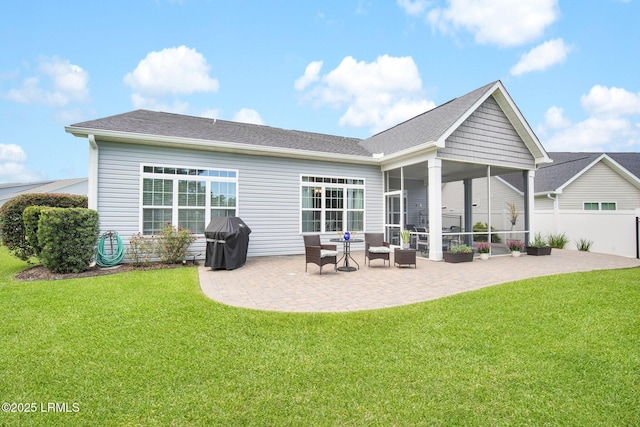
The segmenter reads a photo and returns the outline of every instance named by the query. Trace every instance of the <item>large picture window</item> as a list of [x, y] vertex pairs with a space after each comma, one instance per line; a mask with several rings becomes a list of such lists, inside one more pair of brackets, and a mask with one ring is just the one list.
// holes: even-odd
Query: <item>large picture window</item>
[[354, 231], [364, 231], [365, 212], [364, 191], [364, 179], [337, 178], [333, 177], [301, 176], [301, 233], [316, 233]]
[[212, 217], [223, 216], [237, 216], [237, 170], [203, 169], [185, 168], [143, 165], [142, 169], [141, 220], [141, 227], [144, 235], [158, 234], [167, 223], [189, 230], [196, 234], [203, 234], [206, 225]]

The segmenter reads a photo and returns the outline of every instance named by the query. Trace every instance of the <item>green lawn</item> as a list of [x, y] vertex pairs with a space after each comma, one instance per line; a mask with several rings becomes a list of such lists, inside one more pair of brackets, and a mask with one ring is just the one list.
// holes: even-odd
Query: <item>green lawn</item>
[[[127, 273], [94, 278], [47, 282], [17, 282], [12, 277], [27, 265], [12, 258], [0, 247], [0, 402], [37, 405], [36, 413], [0, 412], [0, 425], [267, 425], [271, 426], [348, 425], [532, 425], [621, 426], [640, 424], [640, 269], [554, 276], [511, 283], [405, 307], [344, 314], [286, 314], [231, 308], [206, 299], [200, 292], [196, 268]], [[47, 403], [67, 404], [70, 412], [47, 410]]]

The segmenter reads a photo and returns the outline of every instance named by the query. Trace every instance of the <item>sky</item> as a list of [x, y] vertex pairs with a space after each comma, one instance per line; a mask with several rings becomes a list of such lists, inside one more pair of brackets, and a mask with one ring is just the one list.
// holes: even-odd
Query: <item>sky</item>
[[640, 0], [594, 0], [589, 2], [561, 0], [314, 0], [294, 1], [212, 0], [44, 1], [4, 2], [0, 20], [0, 183], [23, 182], [86, 177], [88, 172], [88, 141], [65, 133], [64, 126], [143, 108], [327, 134], [365, 138], [493, 81], [500, 79], [547, 151], [640, 151]]

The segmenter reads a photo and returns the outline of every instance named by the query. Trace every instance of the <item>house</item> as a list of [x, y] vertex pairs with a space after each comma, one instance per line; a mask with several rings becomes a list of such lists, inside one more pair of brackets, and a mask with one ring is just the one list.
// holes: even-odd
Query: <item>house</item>
[[[565, 233], [570, 240], [569, 248], [573, 245], [575, 240], [584, 239], [593, 241], [592, 251], [631, 257], [636, 257], [638, 253], [638, 232], [636, 224], [640, 215], [640, 153], [632, 152], [616, 153], [554, 152], [548, 154], [553, 160], [552, 164], [542, 166], [536, 173], [535, 184], [535, 220], [539, 231], [548, 234]], [[511, 174], [501, 178], [519, 192], [523, 190], [523, 181], [517, 175]]]
[[36, 182], [22, 183], [12, 183], [0, 184], [0, 207], [9, 200], [21, 194], [40, 193], [59, 193], [83, 195], [87, 195], [88, 181], [87, 177], [74, 179], [53, 180]]
[[[522, 198], [524, 231], [533, 232], [533, 188], [535, 169], [551, 160], [501, 82], [497, 81], [481, 87], [369, 138], [360, 139], [159, 112], [140, 110], [66, 126], [65, 131], [89, 141], [89, 207], [99, 211], [101, 229], [117, 231], [126, 243], [133, 233], [142, 232], [146, 235], [158, 233], [166, 223], [188, 228], [200, 237], [210, 218], [217, 216], [240, 216], [252, 230], [248, 256], [296, 254], [304, 252], [302, 234], [320, 234], [325, 241], [344, 232], [384, 232], [388, 240], [394, 240], [400, 230], [421, 218], [428, 231], [429, 259], [440, 260], [446, 239], [442, 210], [442, 184], [461, 181], [465, 189], [463, 216], [467, 225], [473, 222], [472, 183], [474, 178], [519, 173], [525, 182]], [[204, 239], [199, 239], [192, 249], [204, 249]]]

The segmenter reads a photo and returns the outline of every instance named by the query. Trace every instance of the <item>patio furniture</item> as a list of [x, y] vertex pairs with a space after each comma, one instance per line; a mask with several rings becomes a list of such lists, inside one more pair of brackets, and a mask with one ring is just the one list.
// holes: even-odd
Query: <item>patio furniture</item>
[[307, 272], [307, 267], [308, 263], [314, 263], [320, 267], [320, 276], [322, 273], [322, 266], [329, 264], [334, 264], [334, 271], [337, 270], [337, 257], [339, 253], [336, 249], [336, 245], [330, 244], [321, 244], [320, 235], [307, 235], [303, 236], [305, 247], [305, 253], [306, 259], [305, 268], [305, 272]]
[[403, 265], [412, 265], [417, 269], [416, 260], [416, 249], [408, 249], [394, 248], [394, 265], [402, 266]]
[[[343, 256], [338, 260], [338, 264], [339, 263], [344, 260], [344, 264], [342, 266], [338, 267], [338, 271], [349, 272], [355, 271], [359, 269], [359, 265], [355, 259], [351, 255], [351, 248], [350, 250], [351, 243], [360, 243], [364, 241], [361, 239], [356, 239], [352, 238], [348, 239], [340, 238], [335, 238], [329, 240], [332, 242], [338, 242], [343, 243]], [[349, 260], [353, 261], [357, 266], [357, 268], [350, 265]]]
[[382, 259], [384, 265], [384, 260], [388, 261], [390, 266], [390, 256], [391, 250], [389, 246], [389, 243], [384, 241], [383, 233], [365, 233], [365, 264], [368, 257], [369, 260], [369, 266], [372, 259]]
[[429, 248], [429, 244], [427, 232], [426, 227], [419, 227], [414, 227], [416, 234], [417, 232], [416, 239], [416, 249], [421, 251], [423, 257], [428, 252]]

